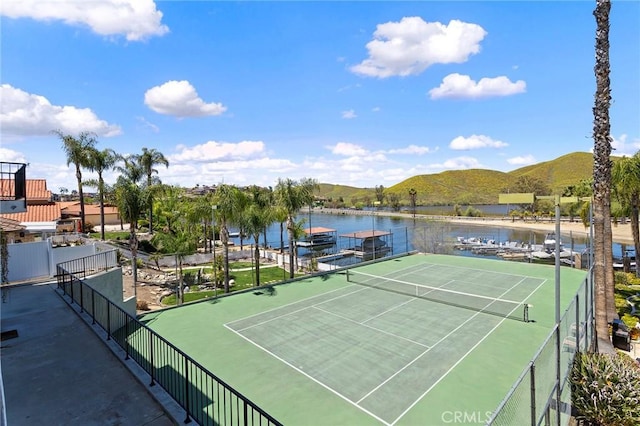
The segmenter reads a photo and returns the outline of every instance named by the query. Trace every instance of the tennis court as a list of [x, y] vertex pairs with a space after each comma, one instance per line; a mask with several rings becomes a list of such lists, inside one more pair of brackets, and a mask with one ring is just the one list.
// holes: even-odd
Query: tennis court
[[[413, 255], [359, 267], [325, 276], [312, 278], [274, 287], [272, 291], [255, 291], [147, 315], [143, 319], [148, 325], [285, 424], [484, 424], [547, 336], [554, 322], [554, 268], [547, 266], [449, 256]], [[586, 275], [584, 271], [562, 268], [562, 300], [567, 305]]]

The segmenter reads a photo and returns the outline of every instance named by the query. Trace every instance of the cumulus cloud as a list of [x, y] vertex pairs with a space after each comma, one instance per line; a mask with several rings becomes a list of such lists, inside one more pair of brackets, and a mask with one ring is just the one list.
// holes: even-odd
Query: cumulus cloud
[[523, 166], [533, 164], [537, 163], [536, 162], [536, 158], [535, 160], [534, 156], [529, 154], [529, 155], [522, 156], [518, 156], [507, 159], [507, 162], [512, 165]]
[[501, 76], [493, 78], [483, 78], [478, 82], [473, 80], [468, 76], [454, 73], [446, 76], [443, 80], [439, 87], [431, 89], [429, 92], [431, 99], [449, 98], [469, 98], [473, 99], [482, 98], [507, 96], [526, 92], [526, 83], [522, 79], [512, 83], [506, 76]]
[[636, 154], [640, 149], [640, 139], [636, 139], [633, 141], [628, 141], [628, 134], [623, 134], [618, 137], [612, 136], [612, 140], [611, 145], [613, 150], [611, 155], [622, 156], [632, 156]]
[[52, 130], [59, 130], [63, 133], [76, 134], [85, 131], [92, 132], [100, 136], [110, 137], [121, 134], [121, 128], [98, 118], [90, 108], [79, 108], [72, 106], [62, 106], [52, 105], [48, 99], [41, 95], [31, 94], [7, 84], [1, 84], [0, 89], [0, 124], [3, 134], [9, 137], [17, 137], [50, 135]]
[[450, 142], [449, 147], [454, 150], [467, 150], [485, 148], [502, 148], [508, 146], [508, 144], [504, 142], [498, 140], [494, 140], [488, 136], [482, 135], [472, 135], [468, 137], [459, 136], [455, 138]]
[[168, 27], [161, 23], [163, 14], [157, 9], [153, 0], [77, 0], [73, 1], [61, 0], [5, 0], [0, 10], [1, 14], [10, 18], [29, 18], [40, 21], [60, 20], [69, 25], [77, 25], [89, 27], [93, 32], [103, 36], [115, 36], [124, 35], [128, 41], [141, 41], [153, 36], [162, 36], [169, 31]]
[[428, 167], [431, 169], [436, 169], [453, 170], [482, 168], [481, 164], [476, 158], [464, 156], [462, 157], [458, 157], [446, 160], [443, 163], [433, 164]]
[[187, 161], [194, 162], [226, 161], [247, 160], [254, 160], [266, 157], [265, 143], [261, 141], [244, 141], [236, 143], [209, 141], [208, 142], [190, 147], [183, 145], [177, 145], [178, 153], [174, 154], [169, 157], [170, 162], [183, 162]]
[[196, 117], [222, 114], [227, 108], [220, 103], [206, 103], [201, 99], [193, 86], [187, 80], [179, 81], [171, 80], [159, 86], [156, 86], [146, 91], [144, 99], [144, 103], [151, 109], [157, 113], [179, 117]]
[[19, 152], [6, 148], [0, 147], [0, 158], [2, 158], [2, 161], [8, 162], [25, 163], [27, 162], [23, 154]]
[[362, 75], [383, 78], [398, 76], [418, 75], [433, 64], [465, 63], [471, 55], [476, 54], [480, 51], [480, 43], [487, 33], [480, 25], [453, 20], [446, 24], [435, 22], [425, 22], [421, 17], [405, 17], [399, 22], [389, 22], [377, 25], [373, 40], [366, 44], [369, 57], [360, 63], [350, 68], [351, 72]]
[[350, 143], [344, 142], [338, 142], [335, 146], [329, 147], [332, 153], [336, 155], [345, 156], [360, 156], [367, 155], [368, 151], [362, 147], [358, 145]]
[[409, 145], [409, 146], [402, 148], [393, 149], [386, 151], [389, 154], [395, 154], [416, 155], [421, 155], [433, 152], [429, 147], [413, 145]]
[[341, 114], [343, 119], [353, 119], [357, 117], [357, 116], [354, 110], [352, 109], [350, 110], [342, 111], [342, 113]]

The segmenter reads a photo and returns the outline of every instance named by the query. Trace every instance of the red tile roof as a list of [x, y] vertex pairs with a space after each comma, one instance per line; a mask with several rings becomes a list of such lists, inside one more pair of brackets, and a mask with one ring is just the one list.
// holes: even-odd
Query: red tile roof
[[45, 205], [27, 205], [27, 211], [22, 213], [4, 214], [1, 217], [12, 219], [22, 223], [25, 222], [47, 222], [61, 220], [61, 211], [59, 206], [55, 204], [49, 204]]
[[0, 227], [3, 231], [7, 232], [16, 231], [20, 231], [25, 229], [27, 228], [19, 223], [21, 222], [11, 219], [10, 219], [5, 216], [0, 216]]
[[[57, 205], [59, 205], [61, 209], [61, 213], [64, 215], [75, 216], [80, 216], [80, 202], [58, 202]], [[85, 204], [85, 215], [96, 215], [100, 214], [100, 204]], [[104, 205], [104, 214], [117, 214], [118, 212], [117, 207]]]
[[[26, 189], [27, 205], [47, 203], [51, 201], [52, 197], [51, 191], [47, 189], [46, 180], [44, 179], [26, 179]], [[14, 181], [9, 179], [0, 179], [0, 194], [14, 194]]]

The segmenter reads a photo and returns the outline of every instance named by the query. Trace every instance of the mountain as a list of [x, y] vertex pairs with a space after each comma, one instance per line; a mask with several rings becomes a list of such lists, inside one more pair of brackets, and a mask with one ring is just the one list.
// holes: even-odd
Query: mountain
[[[458, 170], [445, 171], [440, 173], [414, 176], [385, 189], [385, 191], [399, 194], [403, 203], [408, 204], [408, 192], [410, 188], [416, 189], [418, 195], [417, 204], [492, 204], [498, 202], [498, 195], [508, 189], [523, 175], [544, 181], [556, 194], [571, 185], [577, 185], [582, 179], [591, 179], [593, 167], [593, 154], [585, 152], [575, 152], [557, 158], [553, 160], [527, 166], [508, 172], [504, 172], [482, 169]], [[320, 184], [319, 196], [337, 201], [340, 197], [349, 205], [355, 199], [362, 201], [367, 197], [371, 200], [375, 200], [375, 189], [326, 184]], [[618, 157], [612, 157], [613, 162]]]

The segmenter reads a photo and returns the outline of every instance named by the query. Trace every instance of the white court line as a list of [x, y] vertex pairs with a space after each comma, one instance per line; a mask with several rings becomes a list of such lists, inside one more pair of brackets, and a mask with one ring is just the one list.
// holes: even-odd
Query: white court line
[[360, 325], [378, 332], [400, 339], [407, 341], [426, 348], [429, 348], [429, 346], [411, 339], [400, 336], [393, 333], [388, 332], [351, 319], [342, 315], [325, 310], [317, 306], [313, 306], [312, 308], [318, 310], [327, 314], [335, 316], [358, 325]]
[[[423, 398], [436, 386], [457, 366], [478, 346], [502, 324], [507, 318], [504, 318], [495, 326], [481, 339], [472, 347], [448, 370], [433, 384], [397, 418], [390, 425], [394, 425]], [[543, 280], [525, 299], [525, 300], [533, 295], [547, 280]], [[524, 280], [523, 278], [516, 286], [520, 284]], [[530, 278], [529, 276], [524, 278]]]
[[225, 324], [224, 326], [250, 343], [287, 365], [293, 369], [326, 389], [349, 403], [382, 423], [387, 426], [390, 426], [390, 424], [368, 410], [362, 407], [337, 391], [308, 374], [272, 352], [251, 340]]
[[[547, 280], [539, 277], [510, 273], [506, 272], [495, 271], [486, 269], [472, 268], [463, 266], [456, 266], [444, 264], [434, 263], [431, 265], [440, 266], [447, 268], [475, 271], [488, 273], [490, 274], [505, 275], [517, 277], [534, 278]], [[527, 263], [522, 264], [527, 266]]]
[[[426, 354], [432, 349], [448, 338], [477, 316], [483, 312], [478, 311], [454, 329], [444, 336], [428, 349], [423, 352], [414, 359], [381, 383], [364, 396], [357, 402], [359, 403], [383, 386]], [[520, 284], [524, 280], [522, 280], [512, 286], [514, 288]], [[505, 294], [511, 290], [506, 290], [501, 296]], [[415, 405], [417, 401], [412, 404], [412, 406]], [[406, 411], [402, 414], [406, 413]]]
[[[317, 305], [322, 304], [329, 301], [333, 301], [343, 297], [349, 296], [356, 293], [360, 292], [366, 289], [366, 288], [361, 288], [351, 292], [329, 299], [313, 305], [303, 307], [299, 309], [279, 315], [275, 317], [259, 322], [238, 330], [239, 331], [244, 331], [254, 327], [263, 325], [272, 321], [277, 320], [290, 315], [306, 310], [306, 309], [315, 307]], [[286, 304], [282, 307], [287, 306]], [[269, 312], [268, 310], [264, 312]]]

